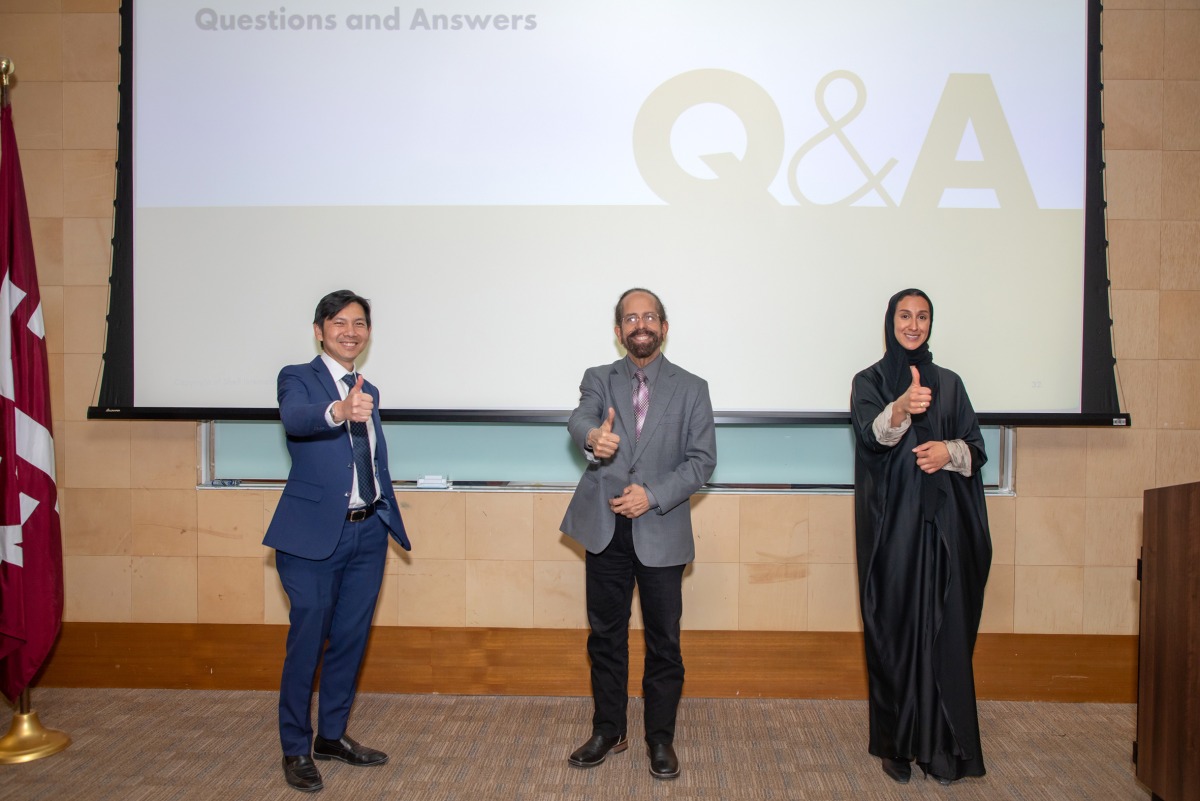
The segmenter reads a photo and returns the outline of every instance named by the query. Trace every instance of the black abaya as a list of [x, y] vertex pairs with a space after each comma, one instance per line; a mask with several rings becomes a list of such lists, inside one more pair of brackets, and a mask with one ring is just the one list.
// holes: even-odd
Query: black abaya
[[[923, 384], [936, 386], [932, 404], [891, 448], [880, 443], [872, 430], [875, 419], [895, 397], [896, 376], [885, 376], [886, 359], [859, 373], [853, 381], [851, 408], [856, 440], [855, 475], [856, 536], [860, 597], [869, 677], [870, 753], [880, 757], [915, 760], [925, 771], [949, 780], [985, 774], [977, 718], [972, 659], [991, 559], [991, 545], [980, 469], [986, 459], [977, 418], [959, 376], [928, 361], [922, 368]], [[944, 469], [929, 477], [918, 468], [912, 449], [919, 443], [919, 429], [925, 432], [921, 439], [962, 440], [969, 446], [972, 461], [970, 478]]]

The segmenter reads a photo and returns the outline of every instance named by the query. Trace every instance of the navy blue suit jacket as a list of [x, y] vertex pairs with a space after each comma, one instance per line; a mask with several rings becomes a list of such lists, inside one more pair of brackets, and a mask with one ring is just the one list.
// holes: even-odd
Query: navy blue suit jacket
[[[324, 361], [318, 356], [311, 363], [283, 367], [278, 378], [278, 401], [292, 464], [287, 482], [264, 539], [264, 545], [306, 559], [321, 560], [332, 554], [340, 538], [347, 514], [353, 477], [353, 452], [345, 424], [330, 428], [325, 419], [326, 408], [341, 396]], [[388, 467], [387, 449], [379, 414], [380, 397], [376, 387], [364, 380], [363, 389], [373, 397], [375, 404], [372, 420], [376, 438], [375, 457], [381, 496], [377, 512], [392, 536], [406, 550], [410, 549]]]

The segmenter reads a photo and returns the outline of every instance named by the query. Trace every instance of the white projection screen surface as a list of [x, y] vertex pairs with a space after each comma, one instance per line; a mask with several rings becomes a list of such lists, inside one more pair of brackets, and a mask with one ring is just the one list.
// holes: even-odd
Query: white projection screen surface
[[853, 374], [882, 356], [884, 307], [892, 292], [911, 285], [926, 290], [936, 304], [931, 346], [936, 361], [962, 375], [981, 413], [1079, 413], [1083, 324], [1088, 12], [1086, 0], [917, 0], [674, 2], [377, 3], [138, 0], [134, 7], [133, 317], [134, 401], [137, 406], [213, 410], [274, 408], [277, 370], [317, 353], [311, 327], [314, 304], [328, 291], [349, 287], [373, 302], [373, 341], [360, 369], [382, 389], [385, 410], [562, 411], [574, 407], [583, 370], [622, 355], [613, 333], [613, 305], [623, 289], [644, 285], [661, 295], [669, 316], [667, 358], [708, 379], [718, 412], [845, 413]]

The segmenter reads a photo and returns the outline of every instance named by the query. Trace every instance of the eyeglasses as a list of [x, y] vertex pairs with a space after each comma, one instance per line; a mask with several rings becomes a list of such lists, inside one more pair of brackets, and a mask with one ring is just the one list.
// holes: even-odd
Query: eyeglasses
[[633, 314], [625, 315], [622, 319], [622, 323], [627, 326], [631, 326], [635, 325], [640, 321], [650, 325], [660, 322], [660, 316], [654, 312], [648, 312], [641, 315]]

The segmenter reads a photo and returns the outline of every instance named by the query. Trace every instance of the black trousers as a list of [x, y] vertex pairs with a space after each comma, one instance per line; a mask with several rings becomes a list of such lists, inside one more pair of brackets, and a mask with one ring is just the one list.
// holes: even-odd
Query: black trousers
[[685, 566], [652, 567], [641, 564], [634, 550], [631, 519], [617, 515], [613, 539], [603, 553], [586, 555], [586, 600], [590, 629], [588, 643], [594, 704], [593, 733], [609, 737], [625, 734], [627, 730], [628, 638], [633, 590], [636, 582], [641, 601], [646, 649], [643, 679], [645, 738], [648, 744], [672, 743], [674, 737], [676, 716], [684, 679], [684, 668], [680, 646], [680, 623], [682, 612], [682, 578]]

